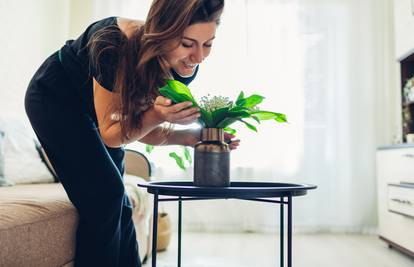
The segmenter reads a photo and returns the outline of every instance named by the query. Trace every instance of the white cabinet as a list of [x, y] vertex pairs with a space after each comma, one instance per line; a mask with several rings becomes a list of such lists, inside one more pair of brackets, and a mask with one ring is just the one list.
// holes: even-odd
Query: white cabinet
[[410, 145], [397, 146], [379, 149], [377, 152], [377, 175], [378, 197], [379, 231], [380, 237], [394, 247], [400, 249], [409, 254], [414, 256], [414, 146]]
[[394, 21], [395, 43], [395, 54], [398, 59], [401, 59], [412, 53], [414, 48], [414, 16], [413, 12], [414, 6], [414, 0], [394, 0]]

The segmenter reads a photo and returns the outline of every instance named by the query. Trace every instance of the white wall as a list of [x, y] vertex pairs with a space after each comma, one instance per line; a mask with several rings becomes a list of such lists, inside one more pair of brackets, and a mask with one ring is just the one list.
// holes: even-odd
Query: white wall
[[398, 83], [398, 73], [399, 64], [397, 64], [395, 50], [395, 42], [393, 1], [378, 1], [376, 12], [376, 23], [380, 29], [377, 33], [376, 45], [383, 56], [379, 58], [376, 63], [375, 74], [378, 77], [377, 82], [376, 107], [376, 126], [377, 132], [376, 134], [377, 146], [387, 145], [401, 141], [402, 130], [401, 119], [401, 90]]
[[[112, 4], [110, 9], [106, 8], [107, 13], [101, 10], [107, 5], [107, 1], [87, 0], [0, 0], [0, 23], [1, 27], [0, 42], [0, 116], [11, 116], [26, 119], [24, 107], [24, 96], [28, 83], [41, 63], [52, 53], [60, 48], [67, 39], [73, 39], [79, 36], [86, 27], [94, 20], [119, 13], [119, 5]], [[142, 17], [140, 12], [135, 12], [134, 7], [130, 12], [132, 17]], [[149, 1], [145, 1], [145, 5], [149, 6]], [[136, 11], [148, 11], [142, 8]]]
[[0, 42], [0, 116], [15, 116], [25, 118], [24, 103], [24, 96], [28, 83], [38, 67], [47, 56], [61, 47], [67, 37], [68, 21], [69, 0], [38, 0], [34, 1], [28, 0], [0, 0], [0, 23], [1, 27]]
[[93, 20], [92, 16], [94, 8], [93, 4], [93, 0], [70, 0], [70, 4], [68, 28], [68, 35], [69, 39], [74, 39], [78, 37]]
[[[107, 9], [107, 13], [101, 11], [96, 0], [39, 0], [35, 1], [25, 0], [0, 0], [0, 23], [1, 27], [0, 44], [0, 76], [1, 80], [0, 95], [0, 115], [25, 117], [23, 105], [24, 92], [32, 76], [43, 60], [51, 53], [59, 48], [67, 38], [76, 38], [88, 24], [96, 18], [110, 15], [114, 12], [119, 14], [119, 5], [112, 13]], [[400, 123], [399, 93], [396, 80], [395, 61], [393, 35], [393, 13], [391, 1], [378, 1], [387, 8], [377, 8], [378, 23], [384, 30], [378, 33], [377, 43], [385, 54], [385, 61], [379, 61], [376, 70], [379, 78], [377, 100], [377, 145], [385, 145], [390, 143], [401, 134]], [[129, 12], [139, 13], [137, 7]]]

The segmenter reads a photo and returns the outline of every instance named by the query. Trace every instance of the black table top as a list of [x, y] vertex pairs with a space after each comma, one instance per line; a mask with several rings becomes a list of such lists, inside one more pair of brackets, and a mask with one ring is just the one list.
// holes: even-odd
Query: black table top
[[249, 182], [239, 181], [231, 182], [230, 187], [198, 187], [194, 186], [192, 181], [166, 181], [164, 182], [153, 182], [138, 184], [138, 186], [146, 188], [149, 193], [153, 194], [173, 196], [209, 197], [214, 198], [269, 198], [273, 197], [298, 196], [305, 195], [308, 190], [314, 189], [318, 186], [307, 184], [281, 183], [271, 182]]

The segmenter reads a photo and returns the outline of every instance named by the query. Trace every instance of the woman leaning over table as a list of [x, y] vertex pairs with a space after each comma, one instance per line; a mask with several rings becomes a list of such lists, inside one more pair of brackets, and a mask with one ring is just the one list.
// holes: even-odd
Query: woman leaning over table
[[[124, 145], [137, 140], [144, 143], [156, 145], [175, 144], [193, 146], [199, 141], [199, 130], [165, 130], [162, 123], [188, 124], [194, 122], [200, 114], [189, 102], [175, 104], [158, 94], [158, 89], [163, 86], [165, 78], [174, 78], [188, 85], [195, 77], [200, 64], [209, 54], [224, 5], [224, 0], [154, 0], [145, 22], [117, 17], [106, 18], [92, 24], [75, 40], [70, 40], [59, 50], [46, 59], [37, 71], [29, 84], [25, 99], [26, 111], [33, 127], [71, 201], [79, 212], [79, 224], [77, 229], [75, 266], [141, 266], [132, 216], [132, 209], [124, 190], [122, 178], [123, 172]], [[239, 144], [236, 140], [230, 146], [233, 150]], [[227, 138], [235, 137], [228, 134]]]

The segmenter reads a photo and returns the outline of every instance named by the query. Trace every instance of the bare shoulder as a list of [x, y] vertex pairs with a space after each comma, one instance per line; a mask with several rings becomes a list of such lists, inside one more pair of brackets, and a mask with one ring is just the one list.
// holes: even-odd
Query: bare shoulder
[[118, 27], [120, 28], [122, 32], [124, 32], [127, 36], [127, 37], [131, 36], [133, 32], [134, 32], [140, 28], [144, 25], [145, 21], [139, 20], [135, 20], [127, 18], [118, 17], [117, 20]]

